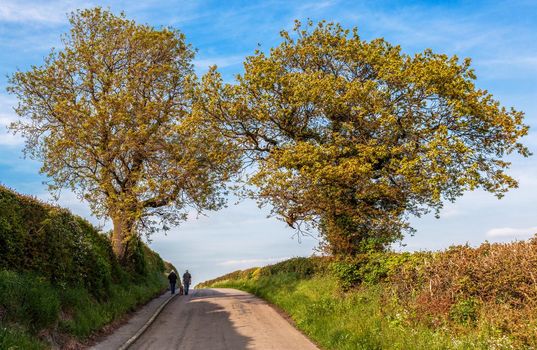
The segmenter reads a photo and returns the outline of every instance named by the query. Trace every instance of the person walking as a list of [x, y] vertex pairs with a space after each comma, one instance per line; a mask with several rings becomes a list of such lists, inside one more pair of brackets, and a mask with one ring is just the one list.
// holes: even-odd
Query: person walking
[[189, 291], [189, 289], [191, 282], [191, 275], [187, 269], [186, 271], [183, 275], [183, 279], [184, 289], [185, 295], [188, 295]]
[[169, 273], [168, 278], [170, 284], [170, 288], [171, 294], [175, 294], [175, 288], [177, 280], [177, 274], [173, 270]]

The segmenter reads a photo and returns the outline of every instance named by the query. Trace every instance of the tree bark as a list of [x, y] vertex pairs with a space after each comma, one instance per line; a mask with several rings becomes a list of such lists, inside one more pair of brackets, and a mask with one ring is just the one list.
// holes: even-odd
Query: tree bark
[[118, 260], [122, 261], [125, 253], [125, 243], [126, 239], [129, 229], [126, 224], [125, 219], [118, 216], [112, 217], [113, 225], [113, 231], [112, 235], [111, 240], [113, 251], [118, 259]]

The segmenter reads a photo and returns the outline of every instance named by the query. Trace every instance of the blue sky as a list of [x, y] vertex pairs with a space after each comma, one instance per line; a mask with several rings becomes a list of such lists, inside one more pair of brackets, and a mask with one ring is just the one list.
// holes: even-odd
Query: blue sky
[[[195, 65], [198, 72], [203, 73], [209, 65], [217, 64], [228, 82], [242, 70], [242, 59], [258, 48], [267, 49], [279, 42], [279, 30], [292, 28], [294, 19], [305, 19], [336, 21], [349, 28], [357, 26], [363, 39], [383, 37], [394, 44], [399, 44], [405, 52], [412, 53], [431, 48], [437, 52], [471, 58], [478, 77], [477, 84], [493, 93], [503, 104], [526, 112], [526, 122], [533, 128], [525, 141], [532, 151], [537, 149], [537, 95], [537, 1], [221, 1], [46, 1], [0, 0], [0, 182], [18, 191], [49, 200], [37, 162], [22, 158], [22, 140], [7, 133], [5, 126], [17, 118], [12, 111], [15, 100], [5, 92], [6, 76], [18, 69], [26, 70], [32, 65], [39, 65], [52, 47], [60, 47], [60, 35], [68, 30], [65, 14], [73, 9], [95, 6], [108, 7], [116, 12], [124, 11], [129, 18], [156, 26], [173, 26], [183, 31], [192, 45], [198, 49]], [[311, 254], [317, 243], [315, 239], [306, 237], [299, 243], [293, 232], [278, 220], [267, 218], [267, 211], [260, 210], [249, 200], [234, 206], [233, 201], [228, 209], [197, 218], [193, 212], [187, 222], [165, 235], [156, 234], [150, 246], [181, 269], [189, 268], [194, 274], [194, 283], [238, 268], [266, 264], [288, 257]], [[454, 204], [447, 204], [439, 220], [431, 216], [411, 220], [418, 233], [404, 240], [404, 250], [439, 249], [455, 244], [478, 244], [484, 241], [505, 241], [528, 238], [537, 231], [537, 156], [526, 159], [514, 157], [511, 173], [520, 181], [520, 187], [501, 200], [480, 191], [468, 193]], [[87, 206], [66, 190], [58, 203], [98, 224], [104, 224], [91, 217]]]

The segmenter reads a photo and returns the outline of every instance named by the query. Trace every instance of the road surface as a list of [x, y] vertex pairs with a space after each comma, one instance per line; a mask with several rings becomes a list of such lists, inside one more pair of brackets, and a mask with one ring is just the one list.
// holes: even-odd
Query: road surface
[[170, 349], [193, 350], [293, 350], [318, 350], [318, 348], [264, 301], [250, 294], [232, 289], [202, 289], [191, 291], [190, 295], [177, 297], [172, 300], [148, 329], [129, 349], [148, 349], [163, 350]]

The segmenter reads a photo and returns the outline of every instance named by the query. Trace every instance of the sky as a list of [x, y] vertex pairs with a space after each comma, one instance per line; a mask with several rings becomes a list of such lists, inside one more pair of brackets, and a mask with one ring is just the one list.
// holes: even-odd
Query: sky
[[[362, 38], [367, 40], [382, 37], [411, 55], [431, 47], [435, 52], [472, 58], [478, 86], [491, 92], [503, 105], [524, 111], [531, 132], [523, 141], [533, 152], [537, 150], [537, 0], [485, 1], [243, 1], [132, 1], [0, 0], [0, 182], [24, 194], [30, 194], [47, 201], [52, 201], [43, 182], [46, 178], [39, 174], [40, 162], [22, 157], [23, 139], [8, 133], [6, 126], [17, 118], [12, 109], [17, 101], [6, 93], [7, 77], [18, 69], [27, 70], [33, 65], [40, 65], [52, 47], [61, 48], [60, 36], [69, 30], [66, 13], [81, 8], [101, 6], [116, 12], [124, 11], [129, 18], [155, 26], [172, 26], [184, 32], [188, 41], [198, 50], [194, 64], [197, 72], [202, 75], [210, 65], [217, 64], [226, 81], [232, 82], [235, 75], [243, 71], [242, 60], [257, 48], [267, 50], [280, 42], [279, 31], [293, 28], [294, 20], [335, 21], [348, 28], [357, 27]], [[267, 217], [269, 211], [259, 209], [253, 201], [243, 201], [235, 205], [236, 198], [230, 198], [229, 208], [199, 216], [193, 211], [186, 222], [168, 232], [155, 234], [149, 243], [163, 258], [174, 263], [180, 272], [187, 268], [192, 272], [194, 284], [233, 270], [272, 263], [290, 257], [311, 255], [318, 243], [315, 237], [304, 237], [299, 240], [293, 230], [277, 219]], [[499, 242], [526, 239], [537, 233], [537, 155], [529, 158], [511, 157], [513, 164], [510, 172], [519, 182], [519, 188], [511, 191], [501, 200], [481, 191], [467, 193], [454, 203], [447, 203], [438, 220], [431, 215], [410, 219], [417, 233], [393, 247], [397, 250], [438, 250], [457, 244], [478, 245], [484, 241]], [[111, 226], [91, 216], [88, 206], [68, 191], [63, 191], [58, 203], [106, 229]]]

